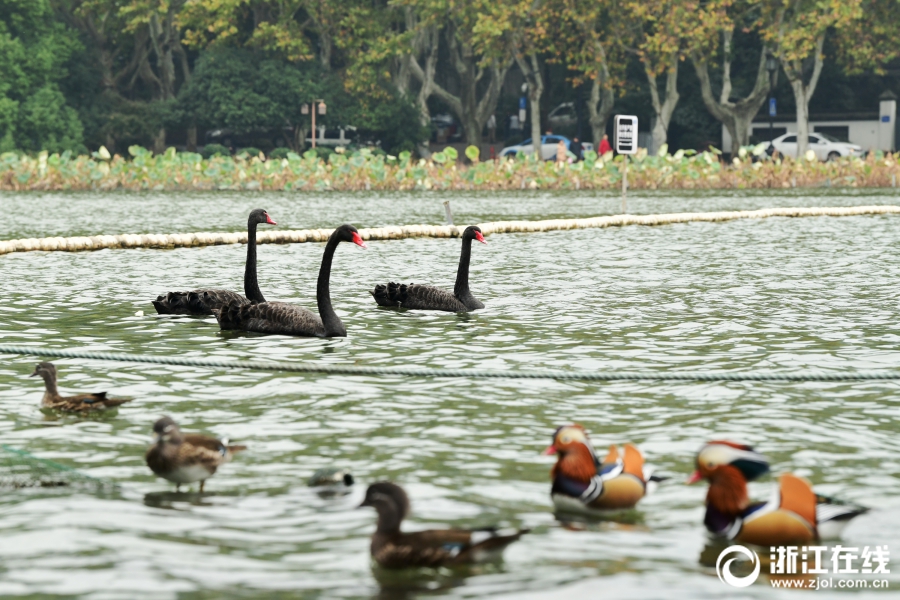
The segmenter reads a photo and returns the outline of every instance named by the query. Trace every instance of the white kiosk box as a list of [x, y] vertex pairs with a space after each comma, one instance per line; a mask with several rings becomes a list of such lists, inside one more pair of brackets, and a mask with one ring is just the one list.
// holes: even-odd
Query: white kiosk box
[[[638, 117], [630, 115], [616, 115], [615, 120], [615, 144], [617, 153], [626, 155], [635, 154], [638, 148]], [[627, 168], [628, 160], [626, 156], [623, 165], [622, 194], [622, 214], [626, 213], [627, 181]]]

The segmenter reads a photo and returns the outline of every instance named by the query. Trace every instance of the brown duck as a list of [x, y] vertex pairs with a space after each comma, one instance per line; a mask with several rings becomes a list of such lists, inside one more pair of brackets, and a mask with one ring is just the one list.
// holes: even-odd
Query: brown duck
[[378, 564], [386, 568], [427, 567], [449, 566], [485, 560], [499, 554], [507, 546], [529, 531], [528, 529], [503, 531], [492, 528], [472, 530], [453, 529], [445, 530], [430, 530], [411, 533], [402, 533], [400, 527], [410, 508], [408, 497], [402, 488], [390, 482], [377, 482], [368, 487], [365, 499], [360, 506], [374, 507], [378, 514], [377, 528], [371, 543], [371, 554]]
[[227, 439], [219, 439], [197, 434], [183, 434], [174, 420], [169, 417], [162, 417], [153, 426], [154, 443], [145, 454], [147, 466], [158, 476], [175, 483], [178, 492], [181, 484], [189, 484], [199, 481], [201, 494], [204, 490], [205, 480], [214, 475], [219, 466], [230, 461], [235, 453], [247, 449], [244, 445], [229, 445]]
[[42, 408], [75, 413], [85, 413], [114, 408], [131, 400], [123, 398], [108, 398], [106, 392], [82, 394], [66, 397], [60, 395], [57, 388], [57, 369], [51, 362], [40, 362], [30, 377], [38, 376], [42, 377], [45, 383], [45, 392], [41, 402]]

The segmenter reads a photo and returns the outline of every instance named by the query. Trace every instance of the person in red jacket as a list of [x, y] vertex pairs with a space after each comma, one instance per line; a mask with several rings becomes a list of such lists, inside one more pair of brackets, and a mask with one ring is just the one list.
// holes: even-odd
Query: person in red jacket
[[612, 150], [612, 148], [608, 139], [608, 135], [604, 134], [600, 143], [598, 152], [601, 157]]

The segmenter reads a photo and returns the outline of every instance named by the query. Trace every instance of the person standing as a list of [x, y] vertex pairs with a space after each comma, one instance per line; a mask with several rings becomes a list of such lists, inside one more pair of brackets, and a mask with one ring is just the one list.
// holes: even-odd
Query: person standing
[[565, 140], [560, 139], [557, 145], [557, 149], [556, 158], [557, 164], [565, 164], [568, 160], [568, 151]]
[[497, 124], [496, 119], [494, 114], [492, 113], [489, 117], [487, 121], [488, 138], [490, 143], [492, 144], [496, 142], [496, 132]]
[[516, 136], [521, 134], [521, 125], [517, 115], [515, 113], [511, 113], [509, 117], [509, 130], [508, 137]]
[[574, 162], [578, 162], [583, 160], [583, 146], [578, 137], [576, 135], [572, 141], [569, 149], [574, 155]]
[[608, 135], [604, 134], [600, 143], [599, 148], [599, 155], [603, 156], [607, 153], [612, 151], [612, 148], [608, 139]]

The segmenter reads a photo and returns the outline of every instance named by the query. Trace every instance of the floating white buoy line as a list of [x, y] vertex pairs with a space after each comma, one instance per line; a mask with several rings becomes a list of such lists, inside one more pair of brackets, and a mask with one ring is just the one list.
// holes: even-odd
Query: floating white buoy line
[[[774, 217], [807, 217], [830, 216], [834, 217], [867, 215], [900, 214], [900, 205], [876, 205], [848, 207], [793, 207], [738, 211], [703, 212], [637, 215], [615, 215], [576, 219], [559, 219], [535, 221], [503, 221], [478, 224], [484, 234], [532, 232], [614, 227], [633, 225], [652, 226], [693, 222], [713, 222]], [[0, 255], [16, 252], [41, 251], [80, 251], [121, 248], [172, 248], [247, 243], [247, 233], [222, 233], [201, 232], [176, 234], [132, 234], [65, 237], [34, 238], [0, 241]], [[363, 229], [358, 231], [364, 240], [371, 241], [423, 237], [444, 238], [459, 237], [466, 227], [450, 225], [406, 225]], [[280, 243], [326, 242], [333, 229], [262, 231], [257, 233], [257, 244]]]

